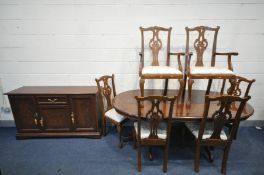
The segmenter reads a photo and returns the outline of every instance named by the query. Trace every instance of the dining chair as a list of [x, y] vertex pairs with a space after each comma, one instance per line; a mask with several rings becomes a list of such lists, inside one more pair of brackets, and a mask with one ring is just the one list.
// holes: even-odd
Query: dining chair
[[[236, 78], [231, 80], [233, 81], [232, 82], [226, 92], [229, 95], [231, 95], [239, 97], [245, 97], [249, 96], [249, 92], [252, 85], [256, 80], [255, 79], [251, 79], [251, 80], [241, 76], [236, 76]], [[231, 123], [226, 124], [226, 127], [228, 127], [230, 131], [232, 128], [233, 123], [229, 122]], [[225, 86], [223, 82], [223, 84], [220, 95], [223, 95], [224, 87]], [[232, 103], [232, 108], [235, 109], [237, 108], [235, 104], [236, 103]], [[237, 129], [234, 136], [234, 139], [236, 139], [237, 135]], [[239, 128], [238, 126], [237, 128]]]
[[[174, 103], [177, 97], [176, 96], [172, 97], [160, 96], [152, 96], [140, 97], [136, 96], [137, 105], [138, 109], [138, 115], [137, 120], [134, 124], [133, 133], [134, 144], [137, 143], [138, 155], [138, 171], [141, 172], [141, 146], [149, 146], [151, 151], [151, 146], [164, 146], [164, 152], [163, 171], [167, 173], [168, 154], [171, 126], [171, 121]], [[144, 107], [142, 109], [141, 103], [144, 103]], [[150, 150], [150, 158], [152, 158], [152, 154]]]
[[117, 112], [113, 107], [112, 102], [113, 98], [116, 96], [116, 92], [114, 78], [114, 74], [111, 75], [113, 76], [106, 75], [99, 77], [101, 78], [95, 79], [95, 80], [97, 84], [98, 92], [99, 104], [102, 116], [102, 125], [103, 135], [106, 135], [106, 121], [108, 121], [112, 124], [117, 127], [119, 142], [119, 147], [122, 148], [123, 146], [122, 135], [123, 123], [127, 121], [128, 119], [118, 113]]
[[[213, 97], [206, 95], [205, 97], [205, 101], [203, 117], [202, 121], [199, 123], [186, 123], [187, 127], [192, 133], [196, 139], [196, 149], [194, 165], [194, 170], [199, 173], [199, 162], [200, 158], [201, 146], [204, 146], [205, 148], [210, 157], [210, 152], [209, 148], [222, 147], [224, 151], [223, 156], [222, 162], [221, 173], [226, 174], [226, 169], [229, 151], [233, 140], [240, 122], [240, 117], [247, 101], [252, 97], [248, 96], [242, 98], [229, 95], [225, 95], [221, 96]], [[210, 106], [213, 103], [218, 103], [220, 104], [218, 109], [211, 109]], [[237, 111], [231, 110], [231, 105], [234, 101], [238, 107]], [[233, 123], [231, 128], [226, 132], [225, 129], [227, 123]], [[213, 161], [213, 159], [209, 157], [210, 160]]]
[[[227, 90], [227, 94], [235, 96], [245, 97], [249, 96], [249, 92], [252, 85], [256, 80], [254, 79], [248, 79], [244, 77], [240, 76], [236, 76], [236, 78], [232, 80], [234, 81]], [[224, 87], [222, 87], [221, 92], [222, 95], [223, 93], [222, 94]]]
[[[214, 79], [223, 79], [223, 85], [227, 79], [231, 80], [236, 77], [235, 73], [233, 72], [233, 68], [231, 58], [232, 56], [236, 56], [239, 54], [236, 52], [231, 52], [221, 53], [216, 51], [217, 47], [217, 38], [220, 27], [218, 26], [214, 28], [205, 26], [196, 26], [198, 27], [191, 28], [187, 27], [185, 28], [186, 32], [186, 62], [185, 66], [184, 87], [183, 89], [185, 93], [186, 84], [188, 81], [188, 100], [190, 103], [191, 99], [192, 87], [195, 79], [209, 79], [207, 86], [206, 95], [209, 94], [213, 78]], [[227, 68], [224, 66], [216, 66], [216, 56], [227, 56]], [[211, 62], [210, 66], [205, 64], [205, 60]], [[195, 56], [192, 62], [191, 58]]]
[[[156, 26], [152, 27], [148, 27], [146, 28], [140, 27], [141, 37], [141, 52], [138, 54], [140, 55], [139, 74], [140, 79], [139, 82], [140, 86], [141, 96], [144, 96], [144, 85], [146, 79], [165, 79], [165, 85], [163, 95], [167, 94], [169, 79], [178, 79], [180, 86], [178, 96], [182, 93], [183, 88], [184, 84], [183, 77], [183, 71], [181, 63], [181, 56], [186, 55], [182, 52], [176, 53], [172, 53], [170, 50], [170, 42], [172, 27], [167, 28]], [[171, 56], [177, 56], [177, 62], [175, 66], [171, 66], [172, 61], [171, 60]], [[160, 61], [159, 58], [161, 57], [163, 58]], [[150, 58], [150, 61], [147, 59]]]

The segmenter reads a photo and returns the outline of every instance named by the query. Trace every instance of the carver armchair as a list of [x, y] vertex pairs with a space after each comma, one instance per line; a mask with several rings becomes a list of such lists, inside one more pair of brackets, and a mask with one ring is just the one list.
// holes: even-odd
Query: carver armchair
[[[148, 27], [146, 28], [140, 27], [141, 35], [141, 52], [138, 54], [140, 55], [139, 74], [140, 79], [139, 81], [140, 86], [141, 96], [144, 96], [144, 85], [146, 79], [165, 79], [165, 85], [163, 95], [167, 94], [169, 79], [178, 79], [180, 83], [180, 86], [178, 94], [179, 96], [182, 92], [182, 89], [184, 84], [183, 77], [183, 71], [180, 58], [185, 55], [182, 53], [170, 53], [170, 42], [171, 32], [172, 28], [166, 28], [155, 26], [152, 27]], [[171, 66], [171, 56], [177, 55], [177, 62], [178, 66]], [[147, 53], [149, 56], [151, 61], [150, 65], [145, 63], [147, 63], [146, 57]], [[159, 61], [161, 56], [163, 60]], [[147, 42], [147, 45], [144, 43]]]
[[[216, 51], [217, 47], [217, 37], [220, 27], [213, 28], [205, 26], [200, 26], [192, 28], [187, 27], [185, 28], [186, 32], [186, 58], [185, 71], [186, 69], [184, 80], [185, 78], [185, 83], [184, 88], [185, 90], [186, 82], [188, 82], [188, 100], [190, 103], [191, 99], [192, 86], [194, 82], [194, 79], [209, 79], [207, 87], [206, 95], [209, 94], [213, 78], [214, 79], [223, 79], [223, 85], [227, 79], [231, 80], [236, 77], [235, 73], [233, 72], [233, 68], [231, 60], [231, 57], [239, 54], [237, 52], [233, 52], [221, 53]], [[216, 66], [216, 56], [227, 56], [227, 67]], [[209, 57], [210, 65], [204, 65], [205, 54]], [[194, 66], [191, 61], [192, 56], [196, 58], [193, 59], [194, 62]]]

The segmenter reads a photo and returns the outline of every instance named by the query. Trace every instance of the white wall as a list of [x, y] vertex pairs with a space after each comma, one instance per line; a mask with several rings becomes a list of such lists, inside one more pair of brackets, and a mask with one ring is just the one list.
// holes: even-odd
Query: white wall
[[[178, 51], [183, 50], [185, 42], [185, 26], [193, 27], [199, 25], [207, 25], [213, 27], [218, 25], [221, 27], [219, 35], [218, 50], [239, 52], [239, 56], [233, 59], [234, 68], [237, 73], [248, 78], [253, 78], [257, 80], [251, 91], [252, 99], [250, 103], [255, 107], [255, 115], [250, 119], [262, 120], [264, 111], [264, 99], [261, 93], [264, 88], [264, 68], [263, 59], [264, 51], [263, 47], [264, 39], [264, 0], [258, 0], [141, 0], [0, 0], [0, 77], [2, 81], [4, 92], [26, 85], [95, 85], [94, 78], [102, 75], [115, 73], [118, 92], [138, 88], [138, 64], [139, 60], [138, 53], [140, 46], [140, 39], [139, 26], [146, 26], [157, 25], [166, 27], [173, 26], [172, 39], [172, 51]], [[5, 115], [2, 120], [12, 120], [12, 115]], [[152, 85], [147, 83], [148, 87]]]

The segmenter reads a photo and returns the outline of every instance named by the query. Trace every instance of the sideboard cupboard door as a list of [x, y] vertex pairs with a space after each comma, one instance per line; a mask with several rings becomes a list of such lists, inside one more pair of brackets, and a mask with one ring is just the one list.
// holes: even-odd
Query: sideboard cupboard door
[[96, 95], [72, 95], [70, 96], [71, 110], [71, 116], [72, 118], [75, 122], [73, 126], [75, 131], [97, 131], [98, 129], [97, 109], [96, 104]]
[[40, 130], [40, 125], [38, 115], [35, 106], [35, 100], [33, 96], [9, 96], [9, 100], [11, 105], [12, 111], [15, 118], [16, 127], [18, 132], [39, 132]]
[[42, 129], [42, 130], [47, 131], [70, 131], [72, 127], [71, 122], [69, 107], [68, 105], [39, 105], [38, 108], [38, 112], [40, 120], [40, 125]]

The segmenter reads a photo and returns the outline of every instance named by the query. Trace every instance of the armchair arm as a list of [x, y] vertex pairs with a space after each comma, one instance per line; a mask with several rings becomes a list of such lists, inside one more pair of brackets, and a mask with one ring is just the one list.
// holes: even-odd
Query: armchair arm
[[[182, 55], [183, 56], [186, 54], [182, 52], [172, 53], [173, 52], [169, 53], [169, 55], [177, 55], [178, 67], [178, 69], [182, 72], [183, 71], [181, 61], [180, 59]], [[167, 65], [169, 64], [168, 62]]]
[[[236, 56], [239, 54], [236, 52], [227, 52], [219, 53], [221, 52], [216, 52], [215, 51], [214, 56], [219, 55], [223, 56], [227, 56], [228, 60], [228, 69], [233, 71], [233, 66], [232, 65], [231, 58], [232, 56]], [[212, 66], [214, 66], [215, 62], [214, 63], [213, 61]]]
[[139, 54], [140, 58], [139, 67], [139, 76], [143, 75], [142, 74], [142, 70], [144, 66], [144, 60], [143, 55], [140, 51]]
[[186, 58], [185, 62], [186, 60], [185, 66], [186, 64], [186, 69], [185, 67], [187, 75], [191, 74], [190, 73], [190, 66], [191, 58], [193, 54], [192, 52], [187, 52], [186, 54], [185, 52]]

